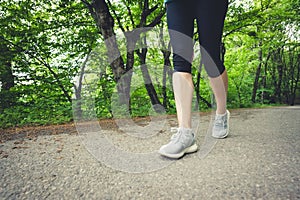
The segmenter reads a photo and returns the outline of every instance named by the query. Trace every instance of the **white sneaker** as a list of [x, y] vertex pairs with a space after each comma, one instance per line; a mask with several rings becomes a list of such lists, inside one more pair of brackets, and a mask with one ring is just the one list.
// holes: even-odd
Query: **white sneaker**
[[185, 153], [189, 153], [196, 152], [198, 148], [196, 143], [195, 142], [195, 138], [194, 134], [191, 129], [183, 128], [177, 128], [177, 133], [172, 136], [170, 141], [168, 144], [164, 145], [159, 149], [159, 153], [164, 156], [171, 158], [178, 158], [182, 157]]
[[230, 113], [227, 109], [226, 112], [224, 115], [220, 115], [216, 114], [216, 115], [212, 131], [212, 136], [219, 139], [226, 138], [228, 136], [229, 132], [229, 123]]

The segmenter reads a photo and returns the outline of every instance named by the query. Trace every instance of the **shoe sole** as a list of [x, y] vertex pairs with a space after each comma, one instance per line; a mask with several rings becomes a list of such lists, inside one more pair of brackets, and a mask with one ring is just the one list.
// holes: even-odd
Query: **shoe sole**
[[212, 137], [213, 137], [217, 139], [223, 139], [227, 137], [229, 133], [229, 129], [230, 127], [229, 128], [230, 123], [229, 122], [230, 117], [230, 113], [227, 109], [227, 123], [228, 129], [227, 127], [227, 132], [224, 136], [220, 136], [222, 137], [212, 135]]
[[196, 152], [198, 149], [198, 147], [196, 143], [191, 146], [185, 149], [179, 153], [177, 154], [170, 154], [160, 151], [158, 152], [162, 155], [169, 158], [176, 158], [174, 159], [182, 157], [184, 154]]

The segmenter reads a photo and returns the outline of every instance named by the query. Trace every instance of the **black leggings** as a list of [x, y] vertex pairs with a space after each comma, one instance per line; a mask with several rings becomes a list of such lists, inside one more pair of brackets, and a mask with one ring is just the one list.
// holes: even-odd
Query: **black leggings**
[[220, 58], [221, 43], [224, 21], [228, 6], [228, 0], [174, 0], [167, 4], [167, 20], [170, 38], [173, 51], [173, 58], [174, 70], [180, 72], [186, 72], [191, 73], [191, 64], [193, 56], [193, 43], [194, 19], [196, 19], [198, 28], [199, 40], [201, 47], [201, 56], [205, 69], [210, 77], [216, 77], [224, 72], [225, 68]]

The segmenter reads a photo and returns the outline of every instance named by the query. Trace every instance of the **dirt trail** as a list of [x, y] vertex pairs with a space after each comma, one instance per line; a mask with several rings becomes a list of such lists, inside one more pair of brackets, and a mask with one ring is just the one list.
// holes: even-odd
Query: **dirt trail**
[[[170, 126], [176, 125], [175, 117], [171, 116], [152, 125], [150, 131], [158, 133], [146, 138], [136, 137], [125, 132], [128, 129], [118, 130], [116, 124], [110, 121], [100, 122], [101, 135], [91, 129], [78, 135], [74, 125], [70, 124], [58, 126], [40, 127], [12, 130], [1, 133], [0, 154], [0, 199], [300, 199], [300, 106], [281, 107], [262, 109], [240, 109], [231, 111], [231, 132], [227, 139], [215, 141], [206, 136], [212, 115], [206, 113], [199, 116], [193, 116], [194, 126], [200, 125], [197, 141], [201, 149], [196, 153], [187, 155], [178, 160], [170, 160], [159, 156], [156, 151], [161, 145], [168, 141], [171, 135], [169, 131]], [[149, 126], [149, 119], [144, 119], [137, 122], [144, 127]], [[209, 146], [209, 152], [204, 156], [202, 147]], [[139, 131], [133, 129], [131, 134], [140, 134], [140, 130], [146, 130], [139, 127]], [[161, 127], [162, 122], [167, 122]]]

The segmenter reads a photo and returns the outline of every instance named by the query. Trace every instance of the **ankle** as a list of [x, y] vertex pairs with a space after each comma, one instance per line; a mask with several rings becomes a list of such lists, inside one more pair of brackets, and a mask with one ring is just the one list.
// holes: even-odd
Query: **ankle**
[[226, 111], [224, 112], [216, 112], [216, 115], [221, 116], [225, 116], [227, 112]]
[[227, 112], [226, 108], [224, 112], [223, 110], [221, 111], [216, 111], [216, 115], [221, 116], [225, 116]]

